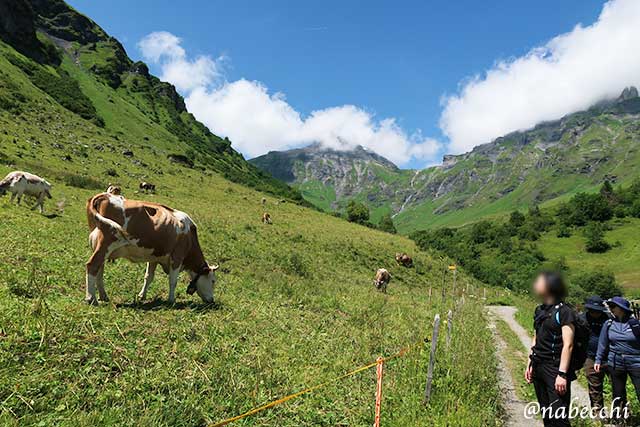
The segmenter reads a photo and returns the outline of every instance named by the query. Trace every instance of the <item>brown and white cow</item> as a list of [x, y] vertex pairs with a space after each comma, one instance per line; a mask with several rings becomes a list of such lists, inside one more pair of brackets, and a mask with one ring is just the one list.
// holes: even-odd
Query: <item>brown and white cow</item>
[[262, 217], [262, 222], [265, 224], [272, 224], [272, 222], [270, 214], [265, 212]]
[[412, 258], [405, 253], [396, 253], [395, 258], [397, 263], [405, 267], [411, 267], [413, 266], [413, 262]]
[[389, 272], [385, 268], [381, 268], [377, 270], [374, 282], [376, 288], [384, 293], [386, 293], [388, 283], [390, 282], [391, 276]]
[[186, 213], [159, 204], [125, 199], [124, 197], [107, 193], [100, 193], [87, 201], [87, 214], [90, 231], [90, 243], [94, 251], [86, 265], [86, 301], [91, 304], [97, 304], [96, 287], [101, 300], [109, 301], [103, 284], [104, 261], [123, 258], [135, 263], [147, 262], [143, 286], [139, 294], [139, 299], [144, 299], [155, 274], [156, 267], [160, 264], [169, 277], [169, 302], [175, 302], [175, 291], [180, 271], [187, 271], [191, 280], [186, 292], [191, 295], [196, 291], [205, 303], [213, 303], [216, 265], [211, 266], [206, 262], [198, 241], [196, 225]]
[[3, 196], [7, 191], [11, 193], [11, 203], [17, 196], [17, 203], [20, 205], [23, 195], [30, 196], [36, 198], [36, 203], [31, 209], [39, 208], [39, 212], [43, 214], [43, 206], [45, 198], [52, 198], [51, 193], [51, 184], [44, 179], [36, 175], [27, 172], [15, 171], [8, 174], [0, 183], [0, 196]]

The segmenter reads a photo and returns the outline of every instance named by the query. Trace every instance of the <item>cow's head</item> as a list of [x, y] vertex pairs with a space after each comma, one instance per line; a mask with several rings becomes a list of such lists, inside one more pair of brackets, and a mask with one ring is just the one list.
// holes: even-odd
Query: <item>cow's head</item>
[[220, 267], [217, 265], [210, 266], [206, 265], [200, 272], [192, 274], [192, 279], [187, 289], [187, 294], [192, 295], [196, 292], [205, 303], [212, 303], [214, 299], [215, 271]]

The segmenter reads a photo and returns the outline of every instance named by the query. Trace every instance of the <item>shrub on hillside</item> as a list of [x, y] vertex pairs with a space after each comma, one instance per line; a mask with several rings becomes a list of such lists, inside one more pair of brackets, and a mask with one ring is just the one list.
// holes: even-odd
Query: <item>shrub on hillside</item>
[[69, 174], [64, 176], [63, 180], [66, 185], [78, 188], [96, 190], [104, 189], [105, 187], [103, 183], [91, 177], [81, 175], [73, 174]]
[[613, 209], [608, 199], [600, 193], [595, 194], [579, 193], [571, 199], [569, 203], [561, 205], [557, 212], [557, 215], [563, 224], [570, 226], [583, 226], [592, 221], [603, 222], [613, 218]]
[[390, 214], [388, 214], [383, 216], [378, 225], [378, 229], [392, 234], [396, 234], [398, 232], [397, 231], [392, 218]]
[[593, 272], [587, 272], [577, 275], [573, 278], [572, 283], [578, 286], [588, 294], [591, 295], [598, 295], [603, 298], [610, 298], [614, 296], [618, 296], [623, 294], [622, 290], [617, 282], [614, 274], [610, 272], [595, 271]]
[[612, 246], [604, 239], [605, 233], [604, 226], [600, 223], [592, 222], [585, 228], [584, 232], [585, 240], [586, 238], [585, 248], [587, 252], [596, 253], [602, 253], [608, 251]]
[[370, 216], [368, 207], [362, 203], [358, 202], [352, 200], [348, 203], [346, 211], [348, 221], [357, 223], [361, 224], [365, 224], [369, 219]]
[[572, 235], [570, 227], [564, 224], [560, 224], [559, 226], [556, 234], [558, 238], [568, 238]]

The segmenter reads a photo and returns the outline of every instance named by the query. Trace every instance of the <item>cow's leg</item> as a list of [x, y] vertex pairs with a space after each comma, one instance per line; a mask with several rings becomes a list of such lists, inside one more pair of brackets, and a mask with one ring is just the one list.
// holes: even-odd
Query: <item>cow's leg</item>
[[145, 272], [144, 283], [142, 288], [138, 295], [140, 300], [145, 300], [147, 292], [150, 285], [154, 279], [155, 271], [158, 263], [147, 263], [146, 271]]
[[36, 202], [32, 208], [30, 209], [33, 210], [39, 207], [39, 212], [42, 213], [43, 213], [43, 209], [44, 197], [45, 197], [44, 193], [41, 193], [38, 197]]
[[104, 282], [103, 278], [104, 274], [104, 262], [101, 268], [96, 276], [96, 284], [98, 291], [100, 301], [107, 302], [109, 301], [109, 299], [104, 288]]
[[175, 268], [172, 266], [170, 267], [169, 276], [169, 302], [173, 304], [174, 302], [175, 304], [175, 291], [177, 284], [179, 276], [180, 270], [180, 268]]
[[106, 250], [103, 245], [98, 245], [86, 265], [86, 295], [85, 299], [88, 304], [95, 305], [97, 304], [96, 291], [96, 287], [98, 280], [98, 276], [104, 265], [106, 257]]
[[15, 192], [11, 192], [10, 203], [14, 203], [13, 202], [16, 196], [16, 193]]

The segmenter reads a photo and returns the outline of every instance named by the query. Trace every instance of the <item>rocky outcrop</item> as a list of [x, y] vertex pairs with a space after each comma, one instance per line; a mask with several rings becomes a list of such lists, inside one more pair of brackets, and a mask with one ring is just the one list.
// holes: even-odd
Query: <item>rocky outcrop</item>
[[35, 15], [29, 3], [24, 0], [0, 0], [0, 39], [12, 46], [21, 53], [41, 63], [51, 60], [52, 53], [47, 51], [47, 48], [38, 39], [36, 33]]
[[638, 89], [634, 86], [630, 86], [630, 87], [625, 88], [622, 93], [618, 99], [618, 101], [626, 101], [634, 99], [639, 97]]

